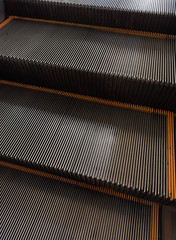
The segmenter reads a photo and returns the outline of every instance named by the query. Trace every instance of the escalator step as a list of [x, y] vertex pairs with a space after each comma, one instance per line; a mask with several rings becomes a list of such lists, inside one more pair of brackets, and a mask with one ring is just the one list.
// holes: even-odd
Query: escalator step
[[11, 15], [44, 19], [56, 20], [70, 22], [92, 25], [111, 27], [137, 30], [170, 34], [176, 34], [176, 5], [175, 0], [151, 0], [147, 1], [135, 0], [131, 1], [127, 0], [107, 0], [109, 1], [101, 0], [96, 1], [94, 0], [42, 0], [38, 1], [34, 0], [5, 0], [7, 14]]
[[26, 173], [0, 166], [0, 175], [1, 183], [0, 187], [1, 195], [1, 239], [89, 239], [145, 239], [158, 239], [149, 237], [152, 235], [152, 227], [154, 227], [154, 221], [152, 225], [152, 206], [142, 204], [139, 202], [130, 201], [122, 198], [118, 198], [99, 193], [68, 184]]
[[162, 39], [147, 37], [135, 36], [102, 31], [94, 29], [32, 21], [28, 21], [19, 19], [14, 19], [0, 30], [0, 78], [2, 79], [14, 81], [56, 89], [78, 93], [85, 95], [93, 96], [110, 99], [168, 110], [176, 111], [176, 70], [175, 66], [176, 40], [172, 39]]
[[7, 160], [58, 174], [58, 175], [74, 179], [98, 186], [108, 188], [143, 197], [149, 197], [152, 199], [166, 201], [168, 197], [167, 184], [167, 118], [165, 115], [132, 110], [88, 101], [71, 97], [0, 84], [0, 94], [1, 124], [1, 156]]

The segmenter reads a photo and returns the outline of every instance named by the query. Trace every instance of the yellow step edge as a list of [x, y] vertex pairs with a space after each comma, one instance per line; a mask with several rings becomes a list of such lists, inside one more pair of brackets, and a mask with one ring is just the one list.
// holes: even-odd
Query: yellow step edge
[[24, 20], [31, 21], [45, 22], [55, 24], [59, 24], [71, 26], [81, 27], [94, 29], [116, 33], [132, 35], [139, 36], [150, 37], [155, 38], [159, 38], [166, 39], [164, 38], [176, 39], [176, 35], [165, 34], [159, 33], [155, 33], [142, 31], [132, 30], [117, 28], [107, 27], [90, 25], [75, 23], [65, 22], [61, 21], [49, 20], [33, 18], [25, 17], [13, 16], [9, 16], [9, 18], [3, 22], [7, 21], [7, 23], [1, 24], [0, 23], [0, 28], [1, 28], [7, 24], [9, 22], [14, 19], [20, 19]]
[[153, 240], [158, 240], [159, 230], [159, 204], [155, 203], [152, 203], [151, 216], [151, 228], [150, 226], [151, 231], [151, 235], [150, 239]]
[[168, 113], [167, 120], [167, 183], [168, 193], [168, 197], [170, 198], [172, 197], [171, 188], [171, 147], [170, 138], [171, 134], [170, 123], [170, 113]]
[[168, 184], [167, 182], [168, 194], [169, 198], [172, 200], [176, 199], [176, 188], [175, 179], [175, 152], [174, 135], [174, 113], [172, 112], [168, 112], [167, 121], [167, 178]]
[[175, 166], [175, 143], [174, 128], [174, 113], [171, 113], [171, 132], [172, 142], [171, 140], [172, 146], [172, 170], [173, 174], [172, 172], [173, 189], [173, 199], [176, 199], [176, 181]]
[[6, 20], [1, 23], [0, 24], [0, 29], [4, 27], [6, 25], [15, 18], [12, 16], [10, 16], [10, 17], [6, 19]]

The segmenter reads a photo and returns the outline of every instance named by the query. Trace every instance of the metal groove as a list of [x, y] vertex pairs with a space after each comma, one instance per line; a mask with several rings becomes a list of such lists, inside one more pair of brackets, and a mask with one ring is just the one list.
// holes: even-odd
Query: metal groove
[[121, 1], [112, 0], [106, 1], [102, 0], [96, 1], [92, 1], [86, 0], [82, 1], [78, 0], [66, 1], [58, 0], [60, 1], [46, 0], [41, 1], [29, 0], [5, 0], [5, 3], [7, 14], [16, 16], [36, 18], [70, 22], [93, 25], [111, 27], [129, 29], [134, 29], [140, 31], [158, 32], [159, 33], [176, 34], [176, 29], [175, 25], [176, 17], [176, 8], [174, 0], [154, 0], [146, 2], [142, 2], [138, 0], [134, 1], [125, 0]]
[[16, 161], [21, 164], [50, 171], [66, 177], [91, 184], [97, 186], [104, 187], [143, 197], [147, 197], [159, 201], [165, 201], [168, 199], [167, 184], [167, 134], [166, 136], [167, 119], [165, 115], [137, 111], [80, 100], [74, 98], [5, 85], [1, 84], [0, 90], [2, 115], [2, 140], [1, 153], [2, 157], [12, 162]]
[[[3, 79], [50, 88], [109, 99], [158, 108], [162, 109], [176, 111], [176, 107], [175, 56], [175, 40], [150, 38], [105, 32], [92, 29], [67, 26], [48, 23], [37, 22], [15, 19], [0, 30], [1, 39], [0, 42], [0, 66], [1, 72], [0, 77]], [[162, 69], [160, 66], [160, 61], [162, 64]]]

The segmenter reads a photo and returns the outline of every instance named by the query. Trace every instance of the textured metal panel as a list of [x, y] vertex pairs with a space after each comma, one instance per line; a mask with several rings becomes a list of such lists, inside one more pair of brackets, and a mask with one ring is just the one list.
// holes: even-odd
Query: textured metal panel
[[176, 28], [175, 24], [176, 18], [176, 9], [175, 0], [148, 0], [144, 1], [138, 0], [119, 0], [121, 1], [113, 0], [107, 0], [109, 1], [101, 0], [96, 1], [94, 0], [51, 0], [44, 0], [40, 1], [32, 0], [5, 0], [6, 6], [7, 11], [9, 15], [15, 15], [27, 17], [31, 17], [43, 19], [49, 19], [88, 24], [122, 28], [140, 30], [144, 31], [166, 33], [171, 34], [176, 33]]
[[176, 111], [176, 72], [175, 63], [176, 41], [171, 39], [160, 39], [105, 32], [92, 29], [38, 22], [34, 22], [16, 19], [12, 21], [0, 30], [0, 78], [4, 79], [37, 85], [89, 95], [118, 100], [123, 102], [127, 102]]
[[19, 164], [24, 164], [31, 165], [35, 168], [43, 168], [49, 171], [53, 171], [60, 175], [75, 179], [96, 185], [117, 189], [121, 191], [128, 192], [142, 196], [147, 195], [156, 199], [167, 198], [167, 174], [166, 169], [167, 165], [166, 148], [167, 143], [166, 134], [166, 116], [149, 113], [135, 111], [81, 100], [68, 97], [9, 86], [5, 85], [0, 85], [0, 108], [2, 109], [1, 120], [2, 125], [1, 132], [2, 137], [1, 154], [12, 161], [18, 161]]
[[132, 239], [139, 239], [150, 240], [151, 212], [150, 206], [110, 196], [84, 189], [68, 184], [25, 173], [0, 166], [0, 173], [1, 183], [0, 187], [1, 195], [1, 239], [88, 239], [117, 239], [121, 240]]

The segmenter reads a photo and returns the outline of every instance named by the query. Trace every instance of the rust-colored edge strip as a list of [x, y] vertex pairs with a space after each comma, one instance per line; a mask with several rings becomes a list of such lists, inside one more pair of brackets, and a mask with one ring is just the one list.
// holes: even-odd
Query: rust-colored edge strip
[[176, 187], [175, 180], [176, 182], [175, 175], [175, 152], [174, 135], [174, 113], [172, 112], [168, 112], [167, 121], [167, 178], [168, 184], [167, 182], [168, 191], [168, 195], [170, 199], [171, 200], [172, 200], [176, 199]]
[[13, 16], [9, 16], [6, 20], [1, 23], [0, 24], [0, 29], [4, 27], [6, 25], [15, 18]]
[[167, 118], [167, 183], [168, 197], [172, 198], [170, 197], [172, 196], [171, 191], [171, 180], [170, 175], [171, 175], [170, 173], [171, 167], [170, 168], [171, 163], [170, 165], [171, 159], [170, 161], [171, 155], [171, 150], [170, 135], [171, 134], [170, 127], [170, 113], [169, 111]]
[[176, 181], [175, 166], [175, 143], [174, 128], [174, 114], [172, 111], [171, 116], [171, 147], [172, 145], [171, 149], [172, 153], [171, 151], [172, 157], [172, 173], [173, 189], [172, 187], [173, 195], [173, 199], [176, 199]]
[[82, 100], [99, 103], [100, 104], [110, 105], [113, 106], [127, 109], [139, 111], [150, 113], [156, 113], [158, 114], [167, 116], [167, 111], [155, 109], [153, 108], [145, 107], [132, 104], [122, 103], [120, 102], [103, 99], [102, 99], [95, 97], [87, 96], [79, 94], [72, 93], [46, 88], [30, 85], [19, 83], [4, 80], [0, 80], [0, 84], [4, 84], [17, 87], [25, 88], [38, 91], [42, 91], [44, 92], [66, 96], [79, 99]]
[[[171, 162], [170, 165], [170, 173], [172, 170], [172, 176], [170, 176], [167, 178], [171, 180], [169, 181], [172, 182], [172, 193], [171, 200], [176, 200], [176, 181], [175, 164], [175, 141], [174, 130], [176, 126], [174, 126], [174, 119], [176, 116], [176, 114], [172, 112], [173, 113], [167, 113], [170, 114], [170, 130], [169, 128], [170, 134], [170, 156], [169, 158]], [[171, 183], [170, 184], [171, 186]]]
[[31, 174], [32, 174], [55, 180], [62, 182], [72, 184], [81, 187], [99, 192], [117, 197], [132, 201], [139, 202], [139, 203], [147, 205], [152, 206], [152, 202], [125, 194], [114, 191], [114, 190], [102, 187], [94, 186], [90, 184], [85, 183], [74, 180], [48, 173], [38, 170], [36, 170], [18, 165], [10, 163], [3, 161], [0, 160], [0, 165], [6, 167], [7, 167], [21, 171]]
[[171, 153], [170, 159], [171, 163], [170, 164], [170, 172], [171, 176], [170, 174], [171, 181], [170, 179], [171, 183], [171, 200], [175, 199], [174, 198], [174, 180], [173, 176], [174, 178], [173, 162], [173, 136], [172, 138], [173, 134], [174, 130], [173, 131], [172, 124], [172, 120], [173, 116], [172, 115], [174, 114], [170, 113], [170, 155]]
[[153, 240], [158, 240], [159, 226], [159, 204], [157, 203], [152, 203], [151, 214], [151, 235], [150, 239]]
[[156, 33], [141, 31], [132, 30], [117, 28], [108, 27], [98, 26], [82, 24], [66, 22], [51, 20], [40, 19], [34, 18], [23, 17], [15, 16], [10, 16], [10, 18], [15, 19], [20, 19], [30, 21], [47, 22], [45, 23], [59, 24], [72, 26], [88, 28], [96, 29], [98, 30], [111, 32], [116, 33], [132, 35], [139, 36], [149, 37], [156, 38], [167, 38], [176, 39], [176, 36], [174, 35], [164, 34], [160, 33]]

